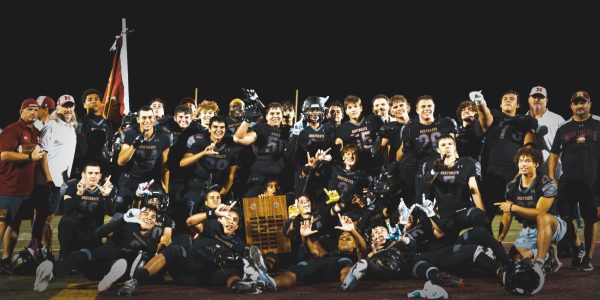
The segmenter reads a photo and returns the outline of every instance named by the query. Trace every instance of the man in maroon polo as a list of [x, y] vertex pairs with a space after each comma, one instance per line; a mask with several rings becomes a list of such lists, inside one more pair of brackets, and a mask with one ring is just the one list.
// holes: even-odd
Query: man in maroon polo
[[29, 98], [23, 101], [20, 108], [20, 119], [7, 126], [0, 135], [0, 183], [0, 228], [0, 236], [3, 249], [0, 265], [0, 272], [4, 271], [10, 263], [10, 259], [17, 240], [21, 221], [17, 214], [23, 202], [30, 196], [34, 183], [34, 175], [36, 163], [44, 158], [45, 154], [38, 145], [40, 133], [33, 125], [38, 117], [39, 104], [36, 100]]

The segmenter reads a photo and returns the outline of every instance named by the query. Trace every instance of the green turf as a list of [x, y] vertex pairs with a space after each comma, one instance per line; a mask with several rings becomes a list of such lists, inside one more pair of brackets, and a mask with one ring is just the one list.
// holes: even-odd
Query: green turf
[[[82, 275], [71, 275], [52, 282], [48, 289], [42, 293], [32, 291], [34, 278], [30, 277], [14, 276], [0, 275], [0, 291], [1, 299], [48, 299], [57, 294], [70, 283], [77, 283], [87, 281]], [[21, 226], [21, 230], [15, 251], [16, 252], [21, 250], [29, 244], [31, 233], [31, 225], [29, 221], [24, 221]], [[59, 246], [57, 236], [57, 229], [60, 216], [53, 218], [53, 243], [52, 247], [54, 255], [58, 256]], [[508, 242], [513, 242], [519, 232], [520, 226], [515, 220], [512, 225], [505, 241]], [[493, 228], [496, 232], [497, 230], [500, 217], [496, 217], [493, 223]], [[583, 231], [578, 228], [578, 234], [583, 240]], [[96, 287], [90, 285], [89, 289], [95, 289]], [[109, 217], [105, 219], [108, 221]]]

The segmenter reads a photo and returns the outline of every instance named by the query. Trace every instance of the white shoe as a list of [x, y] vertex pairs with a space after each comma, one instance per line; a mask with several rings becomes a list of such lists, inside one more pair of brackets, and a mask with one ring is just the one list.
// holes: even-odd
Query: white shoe
[[354, 289], [356, 285], [365, 274], [368, 266], [368, 262], [363, 258], [353, 265], [351, 269], [346, 276], [343, 282], [341, 287], [342, 291], [346, 292], [350, 292]]
[[33, 290], [36, 291], [42, 292], [46, 290], [50, 281], [54, 278], [53, 275], [53, 264], [50, 260], [46, 260], [39, 265], [36, 270], [36, 277]]
[[126, 273], [127, 267], [127, 263], [125, 259], [121, 258], [114, 263], [113, 264], [110, 270], [103, 278], [98, 285], [98, 291], [102, 292], [110, 289], [113, 284], [118, 280]]

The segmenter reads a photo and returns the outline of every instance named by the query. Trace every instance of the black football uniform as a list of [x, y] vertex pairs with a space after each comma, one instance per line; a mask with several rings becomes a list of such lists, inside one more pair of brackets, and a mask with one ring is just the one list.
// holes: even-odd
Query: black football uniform
[[[460, 125], [457, 130], [456, 139], [456, 144], [457, 150], [460, 156], [463, 157], [467, 156], [479, 161], [481, 150], [483, 143], [483, 137], [475, 133], [474, 125], [470, 125], [464, 126]], [[478, 118], [476, 114], [475, 116], [476, 120]]]
[[[199, 199], [209, 180], [211, 180], [211, 184], [218, 184], [223, 187], [227, 184], [231, 167], [237, 165], [237, 161], [241, 148], [241, 146], [233, 142], [232, 136], [226, 136], [215, 146], [214, 150], [219, 154], [211, 155], [207, 155], [203, 157], [194, 164], [194, 175], [188, 182], [188, 191], [184, 197], [188, 208], [192, 208], [197, 201], [202, 201], [205, 199]], [[201, 139], [197, 140], [195, 135], [188, 139], [189, 153], [196, 154], [201, 152], [212, 143], [209, 136]]]
[[162, 251], [167, 263], [167, 268], [175, 280], [181, 284], [206, 286], [225, 285], [228, 278], [234, 276], [243, 277], [243, 258], [246, 245], [237, 235], [228, 236], [224, 234], [222, 225], [215, 219], [209, 219], [204, 222], [204, 231], [197, 239], [193, 240], [191, 246], [185, 247], [175, 244], [170, 245]]
[[[555, 198], [557, 194], [557, 186], [549, 177], [538, 173], [536, 179], [532, 185], [526, 188], [522, 186], [521, 179], [522, 175], [519, 175], [508, 183], [506, 187], [506, 191], [505, 195], [506, 201], [511, 201], [516, 205], [526, 208], [535, 208], [540, 198], [540, 197]], [[523, 224], [523, 227], [536, 228], [537, 224], [536, 219], [530, 219], [514, 214], [516, 220]], [[550, 214], [557, 215], [557, 206], [555, 201], [549, 211]]]
[[[93, 161], [103, 163], [102, 154], [102, 149], [107, 140], [111, 139], [114, 133], [113, 127], [109, 121], [101, 116], [93, 115], [86, 115], [79, 121], [76, 131], [77, 135], [76, 156], [75, 154], [74, 166], [72, 174], [81, 174], [84, 165], [89, 162]], [[108, 164], [103, 164], [103, 170], [107, 170]]]
[[280, 179], [280, 176], [285, 169], [284, 155], [284, 151], [288, 141], [290, 132], [289, 126], [281, 126], [278, 128], [274, 128], [264, 123], [257, 123], [251, 128], [256, 134], [256, 139], [252, 146], [253, 151], [255, 155], [255, 159], [250, 168], [250, 175], [248, 181], [248, 186], [244, 197], [255, 197], [263, 192], [268, 180], [273, 179]]
[[360, 152], [358, 156], [358, 162], [357, 167], [366, 171], [375, 173], [381, 170], [383, 162], [381, 159], [374, 159], [371, 155], [370, 151], [374, 144], [378, 132], [381, 126], [383, 126], [383, 122], [379, 116], [370, 115], [362, 118], [359, 124], [355, 124], [349, 121], [343, 122], [337, 130], [337, 137], [341, 139], [344, 145], [353, 144], [359, 148]]
[[73, 180], [66, 183], [67, 187], [63, 204], [64, 214], [59, 223], [58, 228], [58, 237], [60, 245], [60, 258], [65, 258], [74, 251], [84, 248], [93, 248], [100, 245], [100, 241], [95, 235], [95, 230], [104, 223], [104, 215], [113, 215], [113, 200], [115, 197], [115, 187], [108, 197], [104, 197], [98, 188], [91, 191], [86, 189], [81, 196], [77, 195], [77, 181]]
[[440, 226], [444, 233], [456, 237], [461, 230], [471, 227], [489, 227], [489, 222], [484, 212], [476, 208], [471, 198], [471, 191], [469, 185], [469, 179], [472, 177], [477, 177], [480, 172], [480, 167], [479, 163], [470, 157], [460, 157], [451, 168], [446, 168], [437, 173], [434, 169], [434, 160], [426, 162], [425, 167], [424, 180], [427, 182], [433, 180], [432, 185], [437, 205], [440, 215]]
[[126, 222], [123, 217], [123, 214], [117, 213], [113, 217], [110, 222], [96, 229], [96, 235], [98, 238], [105, 237], [112, 233], [105, 244], [96, 248], [87, 248], [74, 252], [63, 260], [55, 264], [53, 271], [54, 278], [59, 278], [65, 276], [74, 269], [81, 271], [86, 277], [92, 280], [99, 280], [107, 273], [115, 260], [122, 258], [126, 259], [128, 263], [132, 262], [140, 251], [144, 253], [155, 253], [163, 231], [158, 233], [153, 230], [143, 235], [140, 231], [140, 224]]
[[[155, 184], [160, 184], [162, 177], [162, 152], [173, 145], [173, 140], [172, 135], [168, 130], [163, 127], [155, 127], [153, 136], [149, 140], [145, 141], [138, 147], [129, 162], [123, 168], [123, 172], [120, 177], [118, 186], [119, 188], [116, 203], [116, 211], [121, 212], [126, 211], [134, 196], [139, 184], [154, 179]], [[122, 133], [122, 140], [124, 144], [131, 145], [136, 138], [141, 134], [138, 130], [131, 128], [127, 128]]]
[[417, 171], [414, 181], [415, 191], [414, 202], [421, 203], [423, 193], [429, 199], [431, 191], [423, 182], [423, 166], [426, 161], [438, 156], [437, 147], [438, 138], [443, 135], [456, 133], [456, 125], [453, 119], [447, 118], [441, 118], [436, 120], [431, 125], [424, 125], [417, 121], [413, 121], [402, 128], [402, 140], [403, 144], [402, 149], [403, 153], [407, 155], [412, 152], [415, 155]]
[[[504, 188], [517, 172], [517, 169], [513, 161], [513, 157], [516, 152], [523, 144], [526, 133], [537, 128], [537, 120], [529, 116], [517, 115], [513, 117], [507, 115], [497, 110], [492, 109], [493, 122], [487, 131], [484, 136], [484, 142], [481, 154], [482, 176], [482, 189], [481, 189], [488, 218], [492, 221], [497, 211], [497, 207], [492, 204], [494, 203], [504, 201]], [[475, 123], [475, 133], [482, 134], [481, 125], [478, 119]]]

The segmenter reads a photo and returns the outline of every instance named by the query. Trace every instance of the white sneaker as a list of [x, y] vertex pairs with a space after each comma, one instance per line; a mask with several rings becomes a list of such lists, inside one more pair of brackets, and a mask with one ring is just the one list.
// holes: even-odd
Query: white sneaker
[[127, 267], [127, 263], [125, 259], [121, 258], [114, 263], [113, 264], [110, 270], [103, 278], [98, 285], [98, 291], [102, 292], [110, 289], [113, 284], [118, 280], [126, 273]]
[[36, 272], [36, 277], [33, 290], [36, 291], [42, 292], [46, 290], [50, 281], [54, 278], [53, 275], [53, 264], [50, 260], [45, 260], [37, 267]]
[[369, 263], [364, 259], [362, 259], [355, 263], [352, 267], [346, 276], [343, 283], [341, 287], [342, 291], [347, 292], [351, 292], [359, 281], [366, 273], [367, 268]]

